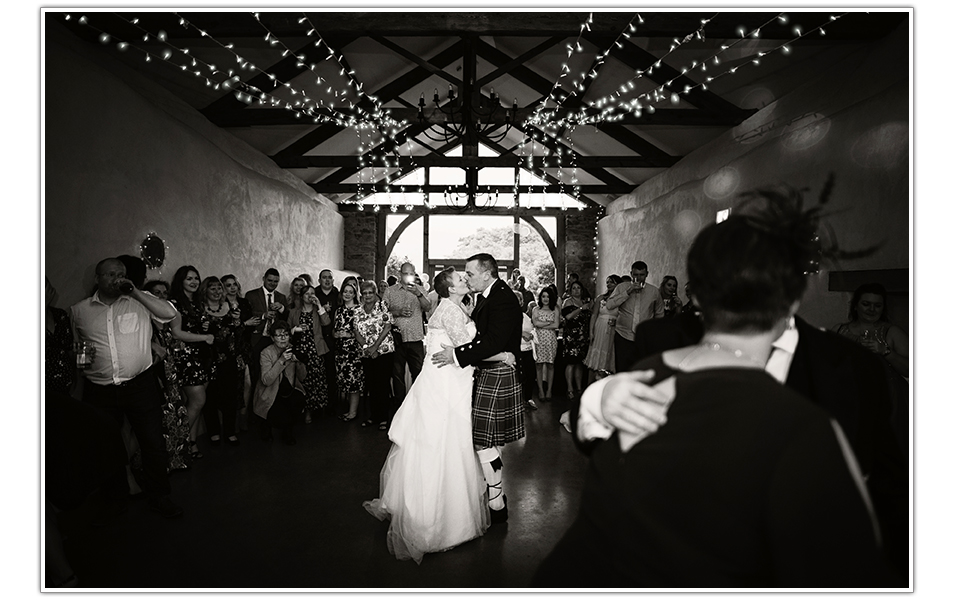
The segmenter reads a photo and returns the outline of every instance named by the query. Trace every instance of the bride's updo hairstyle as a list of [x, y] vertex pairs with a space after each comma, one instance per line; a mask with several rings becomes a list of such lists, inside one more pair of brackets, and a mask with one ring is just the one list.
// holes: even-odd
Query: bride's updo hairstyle
[[434, 283], [434, 288], [440, 298], [449, 298], [449, 289], [452, 285], [452, 275], [455, 271], [454, 267], [450, 267], [440, 272], [435, 278]]
[[807, 286], [807, 274], [817, 271], [821, 250], [817, 233], [820, 206], [803, 212], [801, 193], [789, 187], [759, 190], [742, 195], [742, 202], [731, 216], [722, 222], [708, 226], [699, 233], [688, 253], [687, 269], [693, 295], [698, 301], [707, 330], [730, 333], [766, 332], [788, 315], [793, 303], [801, 298]]

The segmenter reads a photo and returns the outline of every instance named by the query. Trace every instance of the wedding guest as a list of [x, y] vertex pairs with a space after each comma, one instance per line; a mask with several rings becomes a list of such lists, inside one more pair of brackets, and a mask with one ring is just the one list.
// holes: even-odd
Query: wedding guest
[[305, 423], [311, 423], [313, 416], [326, 410], [329, 402], [329, 394], [325, 361], [329, 348], [324, 338], [322, 328], [330, 322], [330, 317], [322, 305], [318, 303], [314, 286], [306, 285], [301, 289], [301, 306], [291, 309], [289, 316], [289, 324], [292, 328], [293, 340], [301, 340], [294, 346], [301, 352], [301, 356], [306, 365], [307, 373], [303, 383], [306, 394]]
[[[226, 299], [223, 285], [219, 279], [213, 276], [205, 278], [200, 285], [198, 293], [210, 322], [209, 331], [214, 335], [210, 381], [206, 392], [207, 400], [203, 410], [206, 426], [213, 446], [219, 445], [223, 435], [231, 445], [239, 445], [239, 440], [236, 434], [236, 415], [241, 400], [239, 378], [244, 378], [244, 370], [240, 371], [239, 367], [244, 364], [241, 354], [242, 339], [244, 327], [239, 306], [232, 306]], [[222, 420], [220, 425], [220, 411]]]
[[[91, 297], [81, 301], [71, 307], [74, 341], [91, 343], [95, 348], [91, 365], [83, 371], [84, 381], [83, 401], [103, 410], [119, 425], [128, 418], [142, 450], [143, 472], [143, 490], [147, 497], [149, 508], [167, 518], [181, 516], [183, 511], [169, 497], [171, 490], [167, 474], [167, 461], [162, 433], [162, 399], [152, 366], [151, 336], [153, 320], [162, 323], [171, 321], [179, 315], [169, 303], [137, 289], [125, 276], [125, 266], [118, 259], [105, 259], [95, 266], [97, 290]], [[103, 515], [114, 516], [126, 511], [129, 494], [128, 482], [123, 469], [112, 470], [108, 481], [100, 489], [106, 502]]]
[[45, 318], [45, 387], [70, 395], [74, 383], [75, 369], [73, 342], [70, 317], [68, 312], [55, 306], [57, 292], [47, 277], [44, 282], [46, 287]]
[[682, 312], [682, 302], [678, 295], [678, 282], [676, 277], [671, 275], [666, 275], [663, 279], [659, 289], [664, 305], [664, 317], [671, 317]]
[[346, 401], [347, 411], [339, 416], [343, 421], [352, 421], [357, 415], [360, 397], [364, 390], [364, 374], [361, 358], [361, 349], [355, 337], [354, 316], [359, 306], [356, 279], [346, 280], [342, 285], [339, 297], [339, 305], [335, 312], [333, 335], [336, 345], [335, 363], [338, 388]]
[[264, 441], [272, 441], [272, 428], [279, 428], [282, 432], [282, 440], [288, 445], [295, 445], [297, 441], [294, 434], [294, 429], [301, 417], [305, 404], [305, 391], [302, 383], [306, 375], [306, 366], [296, 358], [290, 343], [291, 329], [287, 322], [277, 319], [268, 331], [272, 344], [262, 350], [260, 357], [261, 380], [255, 390], [253, 405], [254, 412], [261, 420], [261, 436]]
[[[518, 373], [523, 389], [523, 396], [530, 409], [537, 411], [538, 407], [533, 398], [533, 392], [535, 376], [535, 365], [533, 355], [533, 326], [531, 318], [527, 313], [523, 312], [523, 318], [521, 338], [521, 353], [517, 361]], [[518, 290], [513, 290], [523, 311], [524, 305], [524, 295]]]
[[609, 373], [615, 372], [615, 360], [613, 341], [613, 336], [615, 332], [615, 322], [618, 315], [618, 309], [607, 309], [605, 303], [621, 280], [617, 274], [612, 274], [607, 277], [606, 282], [607, 291], [596, 298], [590, 324], [590, 344], [584, 363], [591, 371], [591, 380], [600, 378]]
[[[167, 471], [188, 469], [189, 436], [190, 432], [186, 397], [180, 386], [173, 349], [179, 342], [173, 337], [169, 323], [153, 323], [152, 347], [155, 371], [163, 393], [162, 417], [163, 433], [168, 461]], [[169, 286], [164, 280], [151, 280], [144, 284], [143, 289], [162, 300], [168, 300]]]
[[392, 324], [392, 317], [386, 305], [379, 298], [374, 281], [366, 281], [360, 285], [361, 297], [361, 304], [355, 311], [354, 325], [356, 338], [362, 353], [362, 362], [369, 392], [370, 418], [361, 425], [368, 426], [377, 422], [379, 430], [386, 431], [388, 427], [388, 412], [390, 397], [390, 384], [394, 347], [394, 342], [390, 332]]
[[536, 372], [538, 389], [538, 398], [542, 401], [549, 401], [552, 388], [554, 373], [554, 365], [557, 349], [557, 331], [561, 324], [556, 302], [557, 296], [555, 288], [548, 286], [542, 289], [539, 295], [538, 304], [532, 311], [531, 320], [534, 327]]
[[618, 309], [619, 313], [616, 320], [614, 340], [614, 348], [616, 372], [623, 372], [635, 362], [635, 349], [634, 337], [637, 326], [645, 320], [664, 317], [665, 311], [663, 301], [658, 288], [645, 282], [649, 272], [646, 262], [636, 260], [631, 266], [631, 282], [621, 282], [607, 300], [606, 308], [612, 310]]
[[304, 280], [307, 285], [314, 286], [314, 283], [312, 278], [310, 274], [306, 273], [299, 274], [296, 278]]
[[[800, 213], [801, 202], [786, 206], [787, 195], [765, 195], [773, 209], [733, 215], [700, 231], [688, 254], [688, 268], [705, 318], [706, 330], [700, 343], [664, 352], [641, 362], [635, 368], [652, 372], [646, 383], [654, 389], [666, 415], [665, 423], [649, 436], [603, 429], [594, 444], [579, 517], [536, 574], [533, 584], [551, 587], [793, 587], [797, 588], [894, 587], [901, 583], [884, 560], [880, 529], [858, 464], [842, 429], [831, 416], [766, 372], [775, 341], [785, 334], [807, 286], [808, 266], [819, 256], [812, 213]], [[627, 378], [617, 375], [605, 380], [611, 388]]]
[[187, 398], [187, 409], [190, 435], [189, 439], [190, 455], [194, 460], [204, 457], [197, 446], [196, 440], [198, 419], [206, 402], [206, 391], [208, 384], [211, 366], [211, 346], [215, 338], [209, 331], [210, 321], [202, 307], [197, 293], [201, 280], [197, 269], [189, 264], [179, 268], [174, 275], [170, 291], [170, 301], [178, 312], [170, 324], [172, 335], [178, 342], [173, 349], [179, 383]]
[[301, 290], [306, 285], [306, 281], [300, 277], [295, 277], [290, 284], [290, 293], [289, 293], [286, 305], [289, 310], [296, 308], [301, 305]]
[[339, 292], [334, 283], [334, 275], [330, 269], [322, 269], [319, 274], [319, 284], [315, 291], [317, 302], [322, 305], [329, 317], [330, 324], [322, 327], [322, 334], [329, 346], [329, 352], [324, 358], [326, 373], [326, 380], [328, 384], [330, 403], [330, 414], [336, 414], [340, 408], [339, 403], [341, 393], [338, 388], [335, 364], [336, 358], [336, 345], [333, 341], [333, 330], [335, 315], [339, 302]]
[[592, 315], [592, 303], [589, 293], [578, 280], [569, 285], [569, 297], [565, 300], [561, 313], [561, 321], [563, 325], [563, 357], [565, 364], [565, 376], [567, 387], [567, 397], [572, 399], [582, 392], [584, 380], [585, 368], [583, 361], [588, 351], [589, 343], [589, 327]]
[[416, 282], [417, 276], [414, 265], [407, 262], [401, 265], [400, 280], [384, 290], [382, 300], [390, 311], [392, 318], [391, 334], [394, 339], [395, 349], [392, 361], [392, 382], [395, 404], [400, 405], [406, 394], [406, 373], [409, 372], [412, 383], [420, 373], [423, 366], [424, 356], [424, 312], [431, 308], [430, 302], [423, 287]]
[[259, 356], [262, 350], [272, 343], [267, 334], [271, 329], [271, 323], [280, 317], [284, 318], [287, 313], [287, 300], [283, 293], [276, 291], [280, 281], [280, 273], [274, 268], [268, 268], [262, 278], [263, 283], [261, 287], [248, 291], [245, 296], [251, 306], [253, 315], [260, 317], [260, 323], [253, 327], [250, 336], [250, 351], [249, 366], [252, 397], [261, 377]]
[[890, 322], [885, 314], [887, 309], [887, 292], [880, 283], [868, 283], [860, 286], [854, 291], [850, 303], [847, 322], [836, 325], [833, 331], [860, 344], [870, 351], [883, 358], [892, 369], [906, 379], [909, 374], [909, 363], [908, 359], [909, 349], [908, 336], [904, 330]]

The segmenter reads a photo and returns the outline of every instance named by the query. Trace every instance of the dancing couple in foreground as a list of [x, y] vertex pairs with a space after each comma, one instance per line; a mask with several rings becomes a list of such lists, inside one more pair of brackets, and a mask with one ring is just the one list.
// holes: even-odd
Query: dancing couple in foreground
[[[525, 436], [522, 392], [515, 364], [520, 350], [522, 315], [515, 293], [499, 278], [497, 261], [489, 254], [476, 254], [467, 260], [464, 274], [449, 268], [435, 277], [434, 286], [441, 300], [428, 323], [425, 364], [394, 417], [389, 432], [392, 445], [380, 475], [380, 497], [364, 503], [366, 510], [381, 520], [391, 519], [387, 538], [388, 550], [399, 559], [413, 559], [420, 564], [423, 554], [444, 551], [483, 535], [490, 525], [507, 521], [507, 498], [502, 489], [502, 464], [499, 447]], [[476, 292], [477, 302], [468, 307], [461, 301], [469, 292]]]

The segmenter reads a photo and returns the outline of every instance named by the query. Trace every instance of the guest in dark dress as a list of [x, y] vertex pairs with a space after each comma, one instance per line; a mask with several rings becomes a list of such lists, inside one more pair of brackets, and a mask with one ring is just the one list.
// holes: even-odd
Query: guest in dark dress
[[206, 403], [203, 409], [203, 414], [212, 445], [219, 445], [223, 435], [232, 446], [240, 443], [236, 433], [236, 416], [240, 400], [238, 380], [240, 376], [239, 366], [244, 364], [240, 355], [240, 347], [244, 329], [239, 308], [230, 304], [225, 298], [223, 285], [217, 277], [207, 277], [200, 286], [198, 294], [202, 301], [205, 312], [210, 322], [209, 331], [213, 334], [212, 357]]
[[241, 337], [238, 341], [239, 345], [239, 357], [240, 361], [238, 382], [239, 414], [240, 429], [244, 431], [247, 427], [247, 404], [250, 387], [246, 388], [246, 383], [251, 353], [251, 332], [261, 321], [261, 317], [254, 315], [251, 305], [248, 300], [243, 297], [240, 283], [234, 274], [227, 274], [220, 278], [225, 290], [225, 298], [233, 309], [238, 308], [243, 327]]
[[563, 355], [565, 366], [565, 376], [567, 387], [567, 397], [571, 399], [582, 392], [586, 371], [583, 361], [586, 357], [589, 347], [589, 333], [592, 314], [592, 301], [588, 292], [579, 281], [574, 281], [569, 288], [569, 296], [564, 302], [561, 312], [561, 320], [563, 324]]
[[73, 339], [69, 314], [64, 310], [54, 306], [57, 296], [55, 289], [47, 277], [46, 284], [45, 333], [45, 382], [48, 389], [53, 389], [67, 394], [71, 392], [74, 382], [75, 369], [73, 347]]
[[361, 349], [355, 336], [354, 315], [359, 306], [356, 279], [342, 284], [339, 299], [339, 304], [335, 312], [333, 331], [336, 346], [335, 363], [338, 388], [347, 402], [347, 411], [339, 416], [343, 421], [350, 421], [356, 418], [361, 394], [365, 391], [365, 381]]
[[195, 459], [203, 458], [196, 443], [197, 426], [198, 420], [206, 401], [206, 394], [211, 368], [211, 347], [215, 337], [209, 332], [210, 321], [204, 311], [197, 292], [201, 281], [198, 271], [195, 267], [187, 265], [179, 268], [173, 277], [169, 299], [178, 312], [170, 325], [172, 336], [177, 342], [173, 348], [178, 379], [187, 399], [187, 408], [190, 432], [190, 456]]
[[678, 282], [676, 277], [672, 275], [666, 275], [663, 279], [659, 289], [664, 303], [664, 317], [670, 317], [675, 316], [682, 311], [683, 305], [681, 300], [678, 295]]
[[[775, 342], [787, 329], [806, 287], [808, 265], [818, 258], [817, 219], [784, 194], [768, 195], [771, 209], [733, 216], [700, 232], [688, 254], [688, 271], [708, 328], [700, 343], [650, 357], [635, 368], [655, 371], [649, 383], [659, 389], [667, 422], [650, 435], [607, 430], [593, 446], [579, 517], [539, 569], [532, 583], [545, 587], [895, 587], [901, 583], [885, 560], [878, 523], [853, 453], [836, 420], [764, 371]], [[602, 382], [609, 387], [622, 380], [617, 376]]]
[[292, 328], [293, 344], [304, 356], [300, 356], [306, 364], [307, 374], [303, 383], [306, 393], [305, 423], [310, 423], [313, 416], [324, 412], [329, 402], [329, 390], [324, 361], [330, 349], [323, 336], [323, 326], [330, 324], [330, 317], [324, 307], [318, 303], [313, 285], [305, 285], [300, 291], [299, 306], [291, 310], [289, 316], [289, 324]]
[[[165, 440], [168, 459], [168, 471], [189, 469], [189, 423], [187, 407], [187, 399], [179, 384], [174, 353], [170, 350], [179, 342], [173, 338], [169, 324], [154, 323], [152, 346], [157, 378], [163, 391], [163, 436]], [[151, 280], [144, 285], [144, 290], [163, 300], [168, 300], [169, 285], [163, 280]]]

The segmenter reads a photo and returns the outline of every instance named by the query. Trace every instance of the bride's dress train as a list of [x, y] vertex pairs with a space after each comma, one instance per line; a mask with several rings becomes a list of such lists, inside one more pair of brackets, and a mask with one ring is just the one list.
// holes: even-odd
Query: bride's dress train
[[431, 362], [431, 355], [443, 349], [442, 344], [457, 346], [473, 339], [476, 330], [473, 325], [454, 303], [443, 300], [431, 319], [426, 341], [426, 354], [423, 368], [396, 414], [389, 430], [389, 437], [393, 443], [380, 474], [380, 498], [364, 502], [365, 508], [378, 519], [391, 521], [387, 537], [389, 551], [399, 559], [413, 559], [420, 564], [423, 554], [447, 550], [484, 534], [489, 526], [489, 511], [484, 478], [472, 444], [471, 415], [473, 368], [437, 367]]

